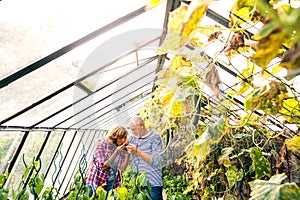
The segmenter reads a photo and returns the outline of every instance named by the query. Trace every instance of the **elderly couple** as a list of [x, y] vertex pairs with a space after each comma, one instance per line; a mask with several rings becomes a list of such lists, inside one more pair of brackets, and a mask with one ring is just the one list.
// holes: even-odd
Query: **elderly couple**
[[116, 126], [109, 131], [106, 139], [100, 139], [94, 154], [94, 159], [91, 164], [89, 174], [87, 180], [87, 184], [90, 189], [90, 197], [95, 192], [98, 186], [102, 186], [107, 192], [112, 189], [119, 187], [121, 182], [121, 177], [120, 170], [124, 171], [128, 165], [130, 158], [133, 164], [132, 166], [134, 171], [139, 172], [146, 171], [146, 178], [151, 184], [152, 188], [150, 191], [145, 184], [145, 188], [149, 193], [153, 200], [162, 200], [162, 171], [161, 164], [162, 140], [158, 134], [146, 128], [143, 119], [137, 116], [130, 119], [130, 128], [133, 134], [127, 140], [128, 134], [127, 129], [122, 126]]

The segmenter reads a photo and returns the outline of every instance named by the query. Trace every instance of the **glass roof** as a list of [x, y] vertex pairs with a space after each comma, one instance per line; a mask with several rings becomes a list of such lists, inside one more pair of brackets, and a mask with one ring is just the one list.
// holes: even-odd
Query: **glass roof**
[[[165, 3], [146, 12], [142, 7], [146, 5], [148, 1], [137, 0], [132, 3], [121, 1], [112, 1], [106, 2], [105, 6], [97, 1], [91, 0], [86, 2], [78, 1], [64, 1], [63, 5], [59, 2], [48, 1], [43, 3], [33, 0], [23, 3], [15, 1], [3, 2], [0, 8], [0, 23], [5, 24], [2, 34], [7, 37], [1, 48], [5, 53], [5, 58], [1, 64], [0, 77], [4, 78], [24, 67], [34, 64], [54, 52], [59, 52], [61, 56], [13, 82], [1, 89], [0, 101], [3, 102], [0, 107], [1, 111], [0, 118], [4, 125], [33, 126], [54, 126], [64, 119], [60, 116], [70, 116], [74, 114], [74, 109], [70, 108], [42, 123], [40, 121], [87, 95], [82, 88], [86, 88], [92, 92], [107, 93], [104, 91], [100, 91], [103, 84], [107, 84], [116, 77], [129, 71], [137, 65], [156, 55], [156, 51], [163, 26], [165, 11]], [[103, 30], [80, 43], [80, 45], [74, 44], [89, 35], [96, 30]], [[13, 37], [9, 37], [11, 30], [18, 30]], [[46, 97], [47, 101], [32, 106]], [[67, 89], [54, 95], [64, 86]], [[111, 91], [116, 90], [110, 86], [105, 89]], [[70, 42], [73, 46], [64, 50], [65, 46], [70, 46]], [[95, 73], [89, 77], [85, 76]], [[10, 120], [11, 115], [15, 117]], [[80, 82], [75, 82], [80, 78]], [[136, 30], [140, 30], [140, 34]], [[13, 57], [18, 59], [11, 59]]]
[[[134, 0], [130, 3], [126, 1], [116, 0], [107, 1], [104, 5], [103, 2], [96, 0], [78, 1], [68, 0], [61, 1], [57, 0], [52, 1], [48, 0], [44, 1], [34, 0], [22, 1], [12, 0], [1, 2], [0, 11], [0, 21], [2, 29], [3, 46], [6, 54], [5, 59], [1, 61], [1, 69], [0, 73], [1, 77], [9, 74], [19, 68], [21, 68], [34, 61], [59, 49], [112, 22], [142, 7], [147, 4], [148, 0]], [[151, 27], [153, 24], [160, 25], [159, 23], [152, 23], [156, 20], [152, 18], [147, 27]], [[157, 20], [160, 15], [153, 15], [152, 17], [157, 16]], [[127, 26], [127, 30], [133, 28]], [[17, 55], [18, 59], [11, 59], [16, 57]], [[143, 21], [144, 25], [148, 24]], [[140, 26], [138, 23], [136, 27]], [[110, 32], [109, 37], [112, 36]]]
[[[31, 69], [30, 73], [17, 79], [8, 85], [1, 89], [0, 121], [2, 125], [11, 126], [15, 125], [28, 127], [35, 126], [74, 128], [90, 127], [87, 123], [95, 120], [96, 124], [101, 124], [102, 119], [111, 117], [115, 119], [118, 114], [116, 110], [135, 97], [144, 93], [149, 93], [154, 80], [157, 61], [155, 58], [159, 44], [165, 17], [166, 3], [163, 3], [151, 10], [145, 10], [143, 6], [147, 5], [148, 1], [136, 0], [131, 3], [118, 0], [106, 2], [104, 6], [99, 1], [91, 0], [86, 2], [78, 1], [64, 1], [63, 3], [56, 1], [41, 2], [36, 0], [30, 0], [26, 2], [3, 1], [0, 10], [0, 22], [4, 28], [0, 33], [5, 39], [0, 50], [6, 53], [1, 63], [0, 77], [5, 79], [18, 70], [23, 69]], [[223, 83], [222, 88], [224, 92], [235, 87], [239, 81], [238, 77], [246, 64], [243, 55], [239, 55], [229, 63], [221, 53], [218, 57], [218, 70]], [[229, 13], [234, 0], [225, 3], [221, 1], [213, 2], [210, 6], [207, 15], [201, 22], [200, 26], [227, 26]], [[224, 44], [221, 41], [206, 45], [202, 51], [212, 58], [224, 48]], [[211, 98], [215, 98], [214, 92], [206, 86], [204, 92]], [[294, 87], [298, 89], [299, 77], [294, 80]], [[134, 72], [134, 68], [140, 68], [141, 72]], [[198, 50], [186, 48], [193, 53]], [[236, 97], [243, 102], [243, 96]], [[204, 72], [207, 64], [203, 63]], [[208, 37], [202, 36], [205, 42]], [[173, 57], [170, 52], [168, 58]], [[222, 10], [218, 9], [222, 5]], [[168, 61], [164, 64], [168, 66]]]

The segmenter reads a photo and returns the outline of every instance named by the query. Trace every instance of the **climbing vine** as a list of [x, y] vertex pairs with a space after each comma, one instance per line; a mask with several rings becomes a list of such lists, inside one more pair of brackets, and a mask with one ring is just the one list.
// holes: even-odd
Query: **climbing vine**
[[[194, 199], [209, 199], [213, 198], [234, 199], [295, 199], [300, 198], [300, 181], [299, 138], [300, 108], [299, 93], [293, 84], [296, 78], [300, 73], [300, 33], [300, 4], [296, 1], [235, 0], [228, 14], [229, 22], [228, 27], [201, 25], [213, 1], [192, 0], [181, 2], [180, 6], [170, 13], [168, 24], [168, 32], [158, 52], [161, 56], [165, 56], [170, 60], [157, 75], [158, 79], [153, 93], [140, 113], [147, 121], [148, 126], [157, 130], [166, 138], [167, 144], [178, 134], [192, 135], [194, 138], [186, 148], [185, 153], [177, 162], [185, 163], [185, 173], [188, 185], [185, 189], [185, 194], [192, 195]], [[221, 68], [235, 73], [237, 82], [227, 90], [222, 89], [223, 82], [219, 72]], [[150, 6], [156, 6], [160, 1], [151, 1]], [[216, 51], [207, 53], [206, 49], [211, 49], [212, 45]], [[277, 192], [270, 192], [272, 187]]]

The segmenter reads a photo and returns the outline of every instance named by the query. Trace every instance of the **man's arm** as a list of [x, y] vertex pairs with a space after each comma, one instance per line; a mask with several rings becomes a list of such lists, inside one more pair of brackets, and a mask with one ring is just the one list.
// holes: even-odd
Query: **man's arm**
[[136, 147], [134, 144], [129, 144], [127, 147], [129, 153], [135, 154], [140, 157], [146, 162], [154, 166], [159, 166], [161, 165], [161, 161], [162, 143], [161, 139], [158, 134], [153, 140], [151, 145], [152, 149], [151, 148], [152, 155], [149, 154], [144, 152]]

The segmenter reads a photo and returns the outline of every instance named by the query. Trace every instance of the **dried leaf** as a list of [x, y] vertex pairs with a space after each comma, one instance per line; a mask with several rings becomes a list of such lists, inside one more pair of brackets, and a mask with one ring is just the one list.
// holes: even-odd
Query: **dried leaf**
[[217, 39], [219, 38], [217, 37], [223, 33], [221, 31], [217, 31], [209, 35], [208, 42], [211, 42], [216, 40]]
[[[281, 62], [281, 65], [286, 68], [288, 72], [287, 76], [290, 78], [292, 78], [299, 74], [300, 74], [300, 45], [299, 47], [298, 43], [295, 43], [285, 54]], [[294, 73], [295, 71], [299, 73]]]
[[222, 82], [219, 75], [217, 70], [214, 64], [210, 64], [209, 66], [209, 70], [206, 74], [205, 78], [206, 82], [206, 84], [208, 84], [213, 91], [217, 98], [219, 98], [220, 91], [219, 84], [223, 83]]
[[245, 110], [253, 110], [251, 111], [258, 110], [263, 110], [265, 113], [270, 114], [275, 114], [279, 112], [282, 109], [283, 105], [283, 101], [288, 95], [287, 90], [284, 84], [280, 82], [272, 81], [270, 83], [252, 91], [248, 96], [247, 94], [246, 100], [244, 104]]
[[239, 47], [243, 47], [245, 46], [244, 41], [244, 37], [243, 33], [239, 32], [236, 32], [232, 37], [229, 42], [229, 44], [226, 50], [224, 51], [226, 52], [232, 50], [238, 50]]

